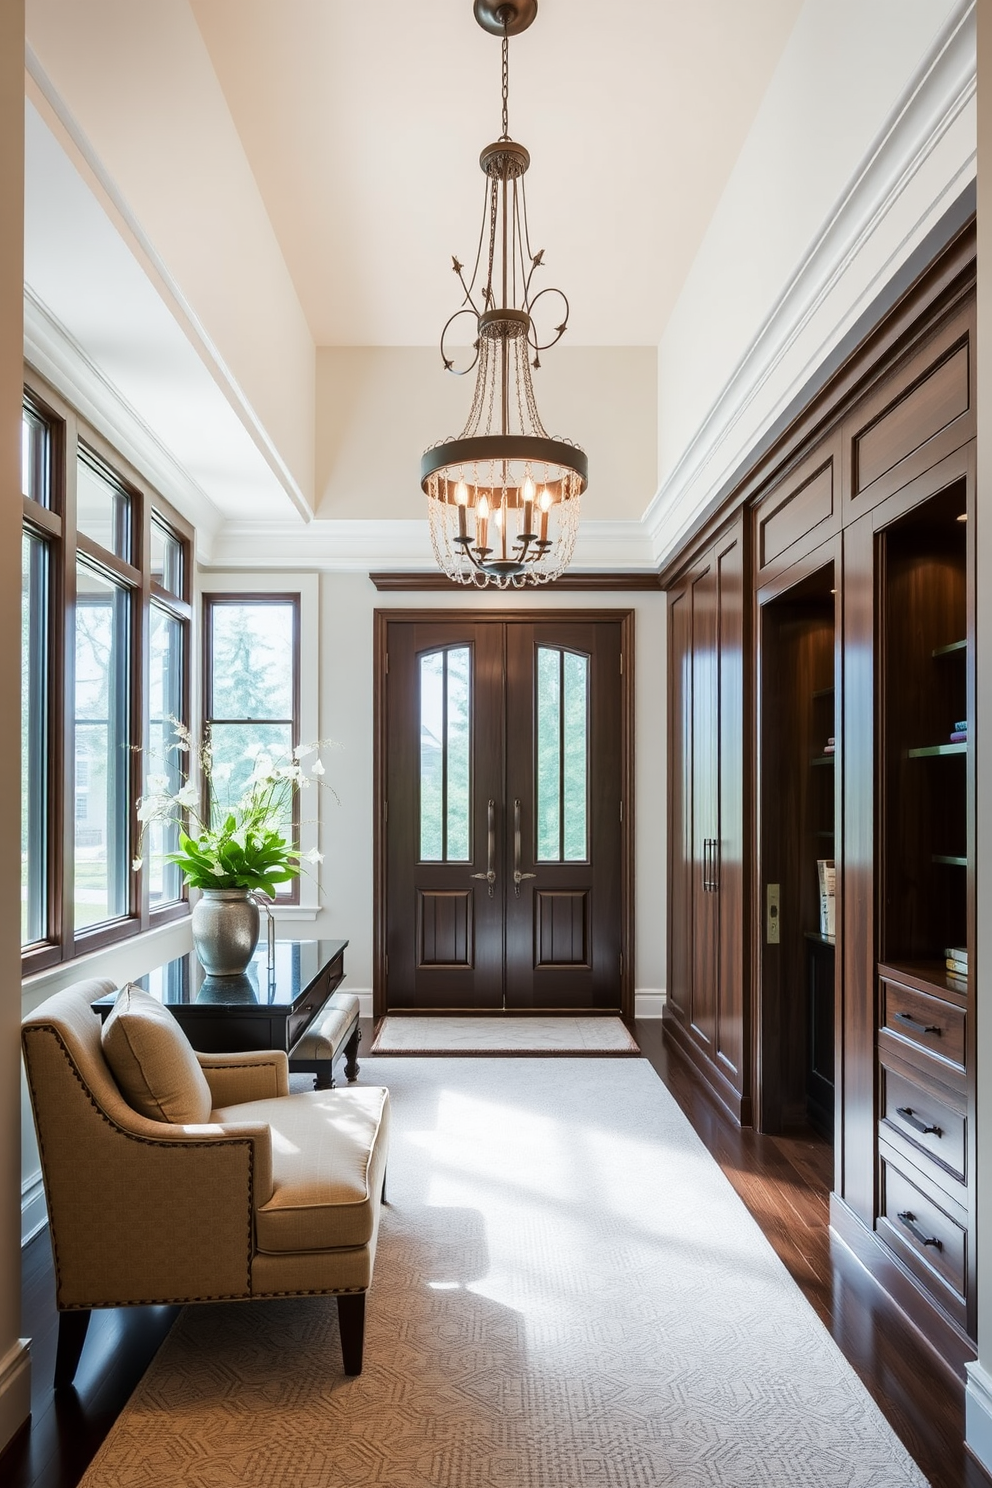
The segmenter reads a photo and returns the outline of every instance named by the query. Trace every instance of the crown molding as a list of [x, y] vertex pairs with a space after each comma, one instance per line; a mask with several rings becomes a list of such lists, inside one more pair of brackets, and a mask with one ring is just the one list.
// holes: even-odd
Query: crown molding
[[795, 394], [894, 273], [925, 232], [960, 193], [975, 173], [974, 151], [902, 237], [841, 319], [832, 320], [830, 335], [803, 362], [756, 427], [741, 427], [748, 411], [842, 281], [849, 268], [976, 94], [975, 0], [961, 0], [891, 112], [794, 273], [738, 361], [735, 368], [643, 516], [656, 563], [663, 566], [728, 477], [783, 412]]
[[[316, 519], [304, 527], [283, 522], [225, 523], [200, 559], [204, 566], [238, 568], [300, 568], [359, 572], [380, 571], [410, 571], [437, 572], [426, 517], [414, 520], [342, 520]], [[651, 542], [642, 522], [581, 522], [572, 568], [590, 570], [655, 572]]]
[[196, 527], [198, 540], [209, 550], [225, 519], [219, 508], [170, 451], [155, 432], [28, 285], [24, 289], [24, 359], [61, 394], [95, 428]]

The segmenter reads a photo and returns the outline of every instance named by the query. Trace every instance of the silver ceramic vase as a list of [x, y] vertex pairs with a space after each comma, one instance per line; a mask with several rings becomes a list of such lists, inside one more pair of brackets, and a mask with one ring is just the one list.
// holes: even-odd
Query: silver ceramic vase
[[243, 973], [251, 959], [258, 941], [260, 924], [258, 907], [246, 889], [204, 889], [192, 910], [191, 925], [194, 952], [203, 969], [212, 976], [234, 976]]

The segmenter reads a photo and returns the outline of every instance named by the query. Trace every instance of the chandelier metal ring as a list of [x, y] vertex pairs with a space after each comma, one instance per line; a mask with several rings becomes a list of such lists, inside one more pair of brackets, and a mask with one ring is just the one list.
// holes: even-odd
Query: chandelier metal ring
[[[443, 442], [425, 451], [421, 461], [421, 486], [427, 494], [430, 478], [447, 469], [489, 462], [504, 464], [528, 463], [562, 467], [574, 473], [580, 483], [579, 494], [584, 490], [588, 477], [588, 461], [584, 450], [566, 441], [548, 437], [493, 434], [471, 438], [459, 438]], [[518, 486], [507, 484], [506, 490], [515, 494]]]

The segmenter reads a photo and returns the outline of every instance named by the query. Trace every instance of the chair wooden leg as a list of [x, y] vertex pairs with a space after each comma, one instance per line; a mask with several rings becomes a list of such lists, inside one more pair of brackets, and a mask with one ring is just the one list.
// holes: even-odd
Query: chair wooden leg
[[337, 1298], [339, 1325], [344, 1371], [347, 1376], [356, 1376], [362, 1373], [366, 1293], [340, 1294]]
[[79, 1363], [91, 1315], [90, 1310], [75, 1310], [60, 1312], [54, 1383], [56, 1389], [71, 1387]]

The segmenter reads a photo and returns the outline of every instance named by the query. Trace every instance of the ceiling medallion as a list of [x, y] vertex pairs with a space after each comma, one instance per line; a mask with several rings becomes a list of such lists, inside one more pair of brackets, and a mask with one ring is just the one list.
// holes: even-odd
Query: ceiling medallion
[[[474, 9], [479, 26], [502, 38], [502, 134], [482, 151], [479, 162], [486, 179], [483, 217], [475, 263], [469, 278], [457, 257], [452, 262], [463, 293], [461, 307], [447, 320], [439, 344], [445, 369], [458, 375], [477, 374], [468, 421], [459, 436], [433, 445], [421, 458], [421, 486], [428, 498], [432, 545], [439, 567], [456, 583], [503, 588], [550, 583], [566, 569], [574, 551], [581, 496], [588, 482], [586, 453], [568, 440], [548, 436], [538, 413], [530, 371], [540, 366], [540, 355], [560, 340], [567, 327], [569, 308], [565, 295], [556, 288], [535, 288], [534, 277], [543, 264], [544, 249], [531, 250], [524, 180], [531, 159], [526, 148], [511, 139], [508, 129], [508, 40], [532, 24], [538, 0], [514, 0], [514, 4], [475, 0]], [[539, 300], [552, 307], [558, 297], [560, 319], [547, 341], [540, 342], [532, 317]], [[467, 316], [474, 355], [467, 367], [455, 367], [453, 327]]]

